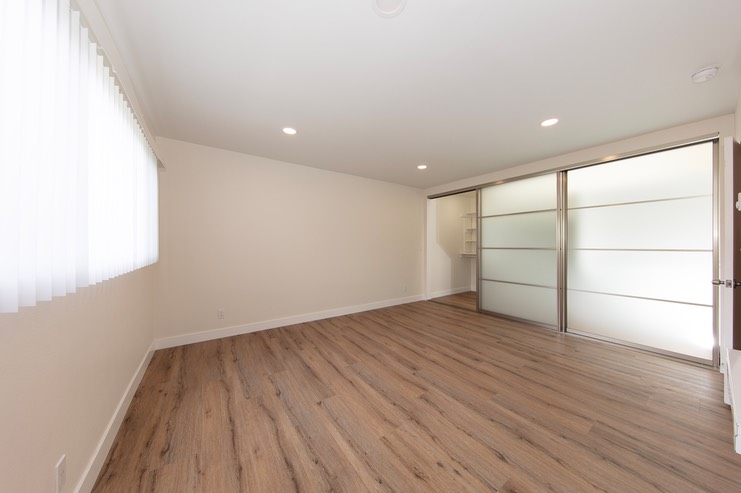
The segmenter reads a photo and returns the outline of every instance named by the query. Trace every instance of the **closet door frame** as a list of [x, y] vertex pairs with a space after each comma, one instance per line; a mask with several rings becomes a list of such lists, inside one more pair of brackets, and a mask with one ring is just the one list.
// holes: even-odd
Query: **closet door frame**
[[[477, 264], [477, 304], [480, 312], [489, 313], [506, 318], [539, 326], [565, 333], [567, 329], [568, 316], [567, 309], [568, 205], [567, 201], [568, 171], [591, 166], [603, 164], [640, 156], [708, 142], [712, 143], [712, 261], [713, 279], [707, 279], [708, 283], [719, 278], [720, 271], [718, 250], [719, 244], [720, 205], [719, 186], [719, 134], [716, 133], [695, 138], [618, 155], [612, 155], [601, 160], [583, 162], [535, 173], [528, 174], [488, 183], [476, 187], [478, 191]], [[557, 327], [550, 325], [482, 310], [482, 281], [481, 277], [482, 267], [482, 189], [492, 186], [553, 173], [557, 173], [557, 223], [556, 234], [557, 256]], [[573, 331], [568, 332], [648, 351], [670, 357], [717, 367], [719, 363], [719, 296], [718, 289], [713, 289], [712, 302], [712, 317], [714, 345], [712, 352], [712, 360], [705, 360], [625, 341], [603, 338], [597, 335]]]

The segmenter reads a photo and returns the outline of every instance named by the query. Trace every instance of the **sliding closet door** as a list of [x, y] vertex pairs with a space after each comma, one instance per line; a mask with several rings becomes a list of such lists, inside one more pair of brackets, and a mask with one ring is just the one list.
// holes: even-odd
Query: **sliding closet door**
[[570, 171], [567, 176], [568, 184], [567, 329], [705, 360], [712, 360], [714, 344], [713, 277], [714, 260], [713, 195], [713, 142], [690, 146]]
[[481, 190], [480, 221], [481, 254], [480, 259], [480, 308], [486, 311], [557, 327], [558, 318], [557, 301], [557, 181], [556, 173], [492, 186]]

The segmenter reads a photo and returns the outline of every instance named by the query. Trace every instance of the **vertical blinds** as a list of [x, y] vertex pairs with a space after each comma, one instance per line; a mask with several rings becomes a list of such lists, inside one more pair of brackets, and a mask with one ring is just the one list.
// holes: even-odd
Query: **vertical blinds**
[[70, 8], [69, 0], [0, 0], [0, 312], [15, 312], [21, 306], [30, 306], [156, 262], [158, 254], [157, 161], [137, 120], [85, 27], [81, 25], [80, 14]]

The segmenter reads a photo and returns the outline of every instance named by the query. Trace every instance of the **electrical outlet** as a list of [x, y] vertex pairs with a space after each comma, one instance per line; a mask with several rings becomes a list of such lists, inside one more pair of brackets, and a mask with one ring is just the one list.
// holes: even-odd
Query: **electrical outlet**
[[224, 317], [224, 310], [225, 309], [221, 308], [217, 310], [217, 319], [223, 319]]
[[63, 489], [66, 482], [66, 454], [63, 454], [59, 460], [55, 467], [56, 475], [56, 493], [62, 493]]

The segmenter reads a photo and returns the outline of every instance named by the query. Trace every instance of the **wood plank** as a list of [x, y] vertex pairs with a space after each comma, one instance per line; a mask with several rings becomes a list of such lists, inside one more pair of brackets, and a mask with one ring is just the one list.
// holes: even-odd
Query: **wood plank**
[[419, 302], [155, 352], [96, 484], [94, 492], [281, 492], [285, 491], [412, 492], [481, 491], [517, 492], [734, 491], [741, 483], [741, 457], [733, 452], [731, 411], [723, 402], [722, 377], [717, 371], [627, 348], [429, 302]]
[[477, 307], [476, 296], [476, 291], [468, 291], [466, 292], [437, 297], [431, 300], [435, 302], [471, 311], [476, 311]]

